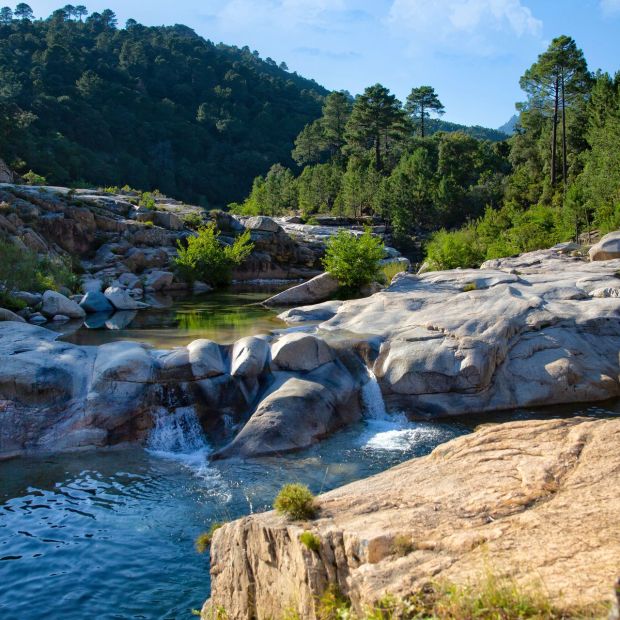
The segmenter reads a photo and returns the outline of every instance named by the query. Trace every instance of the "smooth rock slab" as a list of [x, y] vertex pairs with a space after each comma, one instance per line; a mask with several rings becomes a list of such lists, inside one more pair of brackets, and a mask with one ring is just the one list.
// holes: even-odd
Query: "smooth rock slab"
[[119, 287], [112, 286], [107, 288], [104, 293], [105, 296], [112, 305], [118, 310], [134, 310], [148, 308], [147, 304], [135, 300], [129, 293], [129, 292]]
[[249, 337], [238, 340], [233, 346], [231, 357], [231, 375], [235, 377], [244, 377], [248, 378], [255, 377], [262, 373], [267, 362], [270, 352], [269, 344], [266, 340], [256, 337]]
[[591, 247], [588, 254], [591, 261], [603, 261], [620, 258], [620, 231], [614, 231], [604, 236], [598, 243]]
[[312, 335], [303, 333], [293, 333], [282, 336], [272, 347], [272, 363], [281, 370], [298, 371], [311, 371], [324, 364], [333, 361], [334, 356], [329, 346], [322, 340]]
[[337, 292], [339, 287], [338, 282], [330, 273], [323, 273], [303, 283], [288, 289], [271, 297], [263, 302], [264, 305], [269, 306], [304, 305], [322, 302], [327, 300]]

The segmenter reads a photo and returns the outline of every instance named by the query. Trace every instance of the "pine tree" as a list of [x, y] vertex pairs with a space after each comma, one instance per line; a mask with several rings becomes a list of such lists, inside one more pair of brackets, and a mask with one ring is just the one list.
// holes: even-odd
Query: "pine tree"
[[441, 116], [445, 113], [445, 109], [434, 90], [431, 86], [421, 86], [413, 89], [407, 98], [405, 109], [420, 129], [420, 133], [421, 137], [425, 137], [425, 120], [430, 118], [431, 111]]

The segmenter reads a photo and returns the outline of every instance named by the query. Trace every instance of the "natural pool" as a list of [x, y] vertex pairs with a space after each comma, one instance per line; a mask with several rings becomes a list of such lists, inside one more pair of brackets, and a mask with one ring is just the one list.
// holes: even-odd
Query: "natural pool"
[[287, 326], [277, 318], [278, 311], [257, 304], [287, 286], [234, 285], [226, 290], [189, 297], [181, 295], [159, 295], [148, 299], [154, 306], [146, 310], [117, 312], [111, 315], [89, 315], [84, 323], [74, 321], [58, 325], [51, 324], [45, 326], [63, 333], [62, 339], [79, 345], [98, 345], [120, 340], [131, 340], [145, 342], [157, 348], [165, 349], [184, 345], [199, 338], [211, 339], [223, 344], [227, 344], [246, 336], [268, 333], [273, 330]]

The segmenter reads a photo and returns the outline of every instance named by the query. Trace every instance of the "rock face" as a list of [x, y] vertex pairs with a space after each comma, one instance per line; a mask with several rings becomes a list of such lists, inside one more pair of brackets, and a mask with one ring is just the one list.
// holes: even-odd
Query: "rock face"
[[620, 231], [616, 231], [606, 235], [596, 244], [589, 249], [589, 256], [591, 261], [605, 261], [620, 258]]
[[324, 273], [296, 286], [292, 287], [265, 300], [263, 304], [267, 306], [281, 306], [302, 304], [301, 305], [323, 302], [327, 300], [338, 291], [338, 281], [330, 273]]
[[[620, 513], [620, 419], [574, 419], [519, 422], [488, 426], [436, 448], [432, 454], [318, 497], [319, 519], [305, 523], [290, 523], [272, 512], [257, 514], [225, 525], [215, 533], [211, 550], [211, 599], [204, 605], [203, 618], [210, 618], [209, 609], [222, 607], [230, 618], [278, 618], [295, 611], [303, 619], [315, 619], [317, 600], [330, 584], [335, 584], [359, 613], [389, 593], [397, 597], [408, 596], [429, 582], [445, 580], [465, 585], [480, 580], [486, 568], [515, 580], [524, 589], [542, 584], [556, 607], [591, 606], [610, 601], [620, 566], [620, 531], [617, 526]], [[321, 541], [318, 552], [311, 551], [299, 542], [300, 533], [310, 529]], [[396, 540], [409, 540], [411, 548], [400, 552]]]
[[[620, 301], [614, 297], [590, 297], [600, 288], [617, 288], [620, 260], [590, 263], [555, 250], [544, 250], [509, 259], [491, 261], [478, 270], [460, 270], [398, 275], [387, 289], [368, 298], [340, 303], [334, 316], [318, 325], [317, 334], [330, 339], [355, 338], [370, 344], [367, 361], [378, 379], [388, 405], [406, 411], [412, 416], [433, 417], [453, 414], [572, 402], [602, 400], [620, 395]], [[292, 313], [296, 325], [303, 321], [303, 315]], [[311, 308], [304, 308], [304, 314], [311, 320]]]

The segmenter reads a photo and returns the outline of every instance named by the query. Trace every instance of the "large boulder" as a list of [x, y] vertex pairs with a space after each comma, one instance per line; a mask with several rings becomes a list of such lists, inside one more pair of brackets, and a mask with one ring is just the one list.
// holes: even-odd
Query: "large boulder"
[[114, 307], [103, 293], [99, 292], [87, 292], [84, 296], [80, 303], [80, 307], [88, 313], [109, 313], [113, 311]]
[[216, 458], [241, 457], [252, 457], [298, 450], [309, 446], [336, 429], [359, 419], [361, 415], [358, 387], [353, 377], [340, 363], [334, 362], [323, 366], [318, 370], [299, 377], [287, 372], [277, 372], [275, 382], [267, 395], [260, 403], [248, 422], [231, 443], [216, 454]]
[[281, 370], [298, 371], [311, 371], [324, 364], [333, 361], [334, 355], [329, 346], [322, 340], [313, 335], [304, 333], [292, 333], [282, 336], [272, 347], [272, 363]]
[[22, 322], [26, 322], [24, 318], [7, 309], [0, 307], [0, 321], [9, 321]]
[[271, 218], [266, 216], [253, 216], [245, 220], [244, 224], [247, 229], [254, 231], [272, 233], [276, 233], [282, 230], [279, 224]]
[[306, 305], [322, 302], [327, 300], [331, 297], [338, 291], [339, 285], [337, 279], [329, 273], [323, 273], [303, 283], [288, 289], [271, 297], [263, 302], [264, 305], [269, 306]]
[[128, 291], [116, 286], [111, 286], [105, 290], [104, 294], [108, 301], [118, 310], [134, 310], [148, 308], [147, 304], [138, 301], [132, 298]]
[[145, 288], [155, 291], [163, 290], [169, 288], [174, 279], [174, 274], [167, 271], [160, 271], [156, 270], [151, 272], [146, 275], [145, 284]]
[[231, 375], [235, 377], [254, 378], [262, 373], [268, 360], [270, 350], [268, 342], [265, 339], [257, 337], [249, 337], [238, 340], [233, 346], [231, 356]]
[[290, 324], [306, 322], [322, 321], [326, 321], [334, 317], [344, 302], [337, 299], [317, 304], [292, 308], [285, 311], [279, 314], [277, 318]]
[[620, 258], [620, 231], [615, 231], [606, 235], [596, 244], [589, 249], [589, 257], [591, 261], [603, 261]]
[[[352, 602], [351, 616], [367, 617], [367, 610], [390, 596], [394, 602], [425, 590], [431, 582], [483, 588], [490, 568], [498, 584], [507, 583], [536, 596], [544, 591], [554, 608], [567, 611], [565, 617], [581, 617], [580, 609], [601, 610], [596, 617], [607, 618], [606, 606], [615, 597], [614, 586], [618, 577], [620, 550], [618, 515], [620, 511], [620, 419], [566, 419], [520, 421], [482, 426], [479, 430], [441, 445], [429, 455], [409, 461], [370, 478], [341, 487], [318, 497], [318, 518], [310, 522], [292, 522], [273, 512], [262, 512], [225, 524], [214, 536], [211, 551], [211, 602], [204, 607], [202, 619], [212, 618], [216, 609], [225, 609], [230, 618], [280, 618], [284, 612], [299, 618], [318, 618], [321, 595], [331, 586]], [[311, 529], [320, 547], [310, 551], [299, 538], [303, 531]]]
[[186, 346], [189, 353], [189, 362], [191, 366], [194, 378], [198, 380], [221, 375], [226, 372], [226, 366], [222, 357], [220, 346], [216, 343], [207, 339], [198, 339]]
[[60, 293], [49, 290], [43, 294], [41, 311], [44, 316], [51, 317], [58, 315], [64, 315], [73, 319], [83, 319], [86, 315], [86, 311], [75, 302]]

